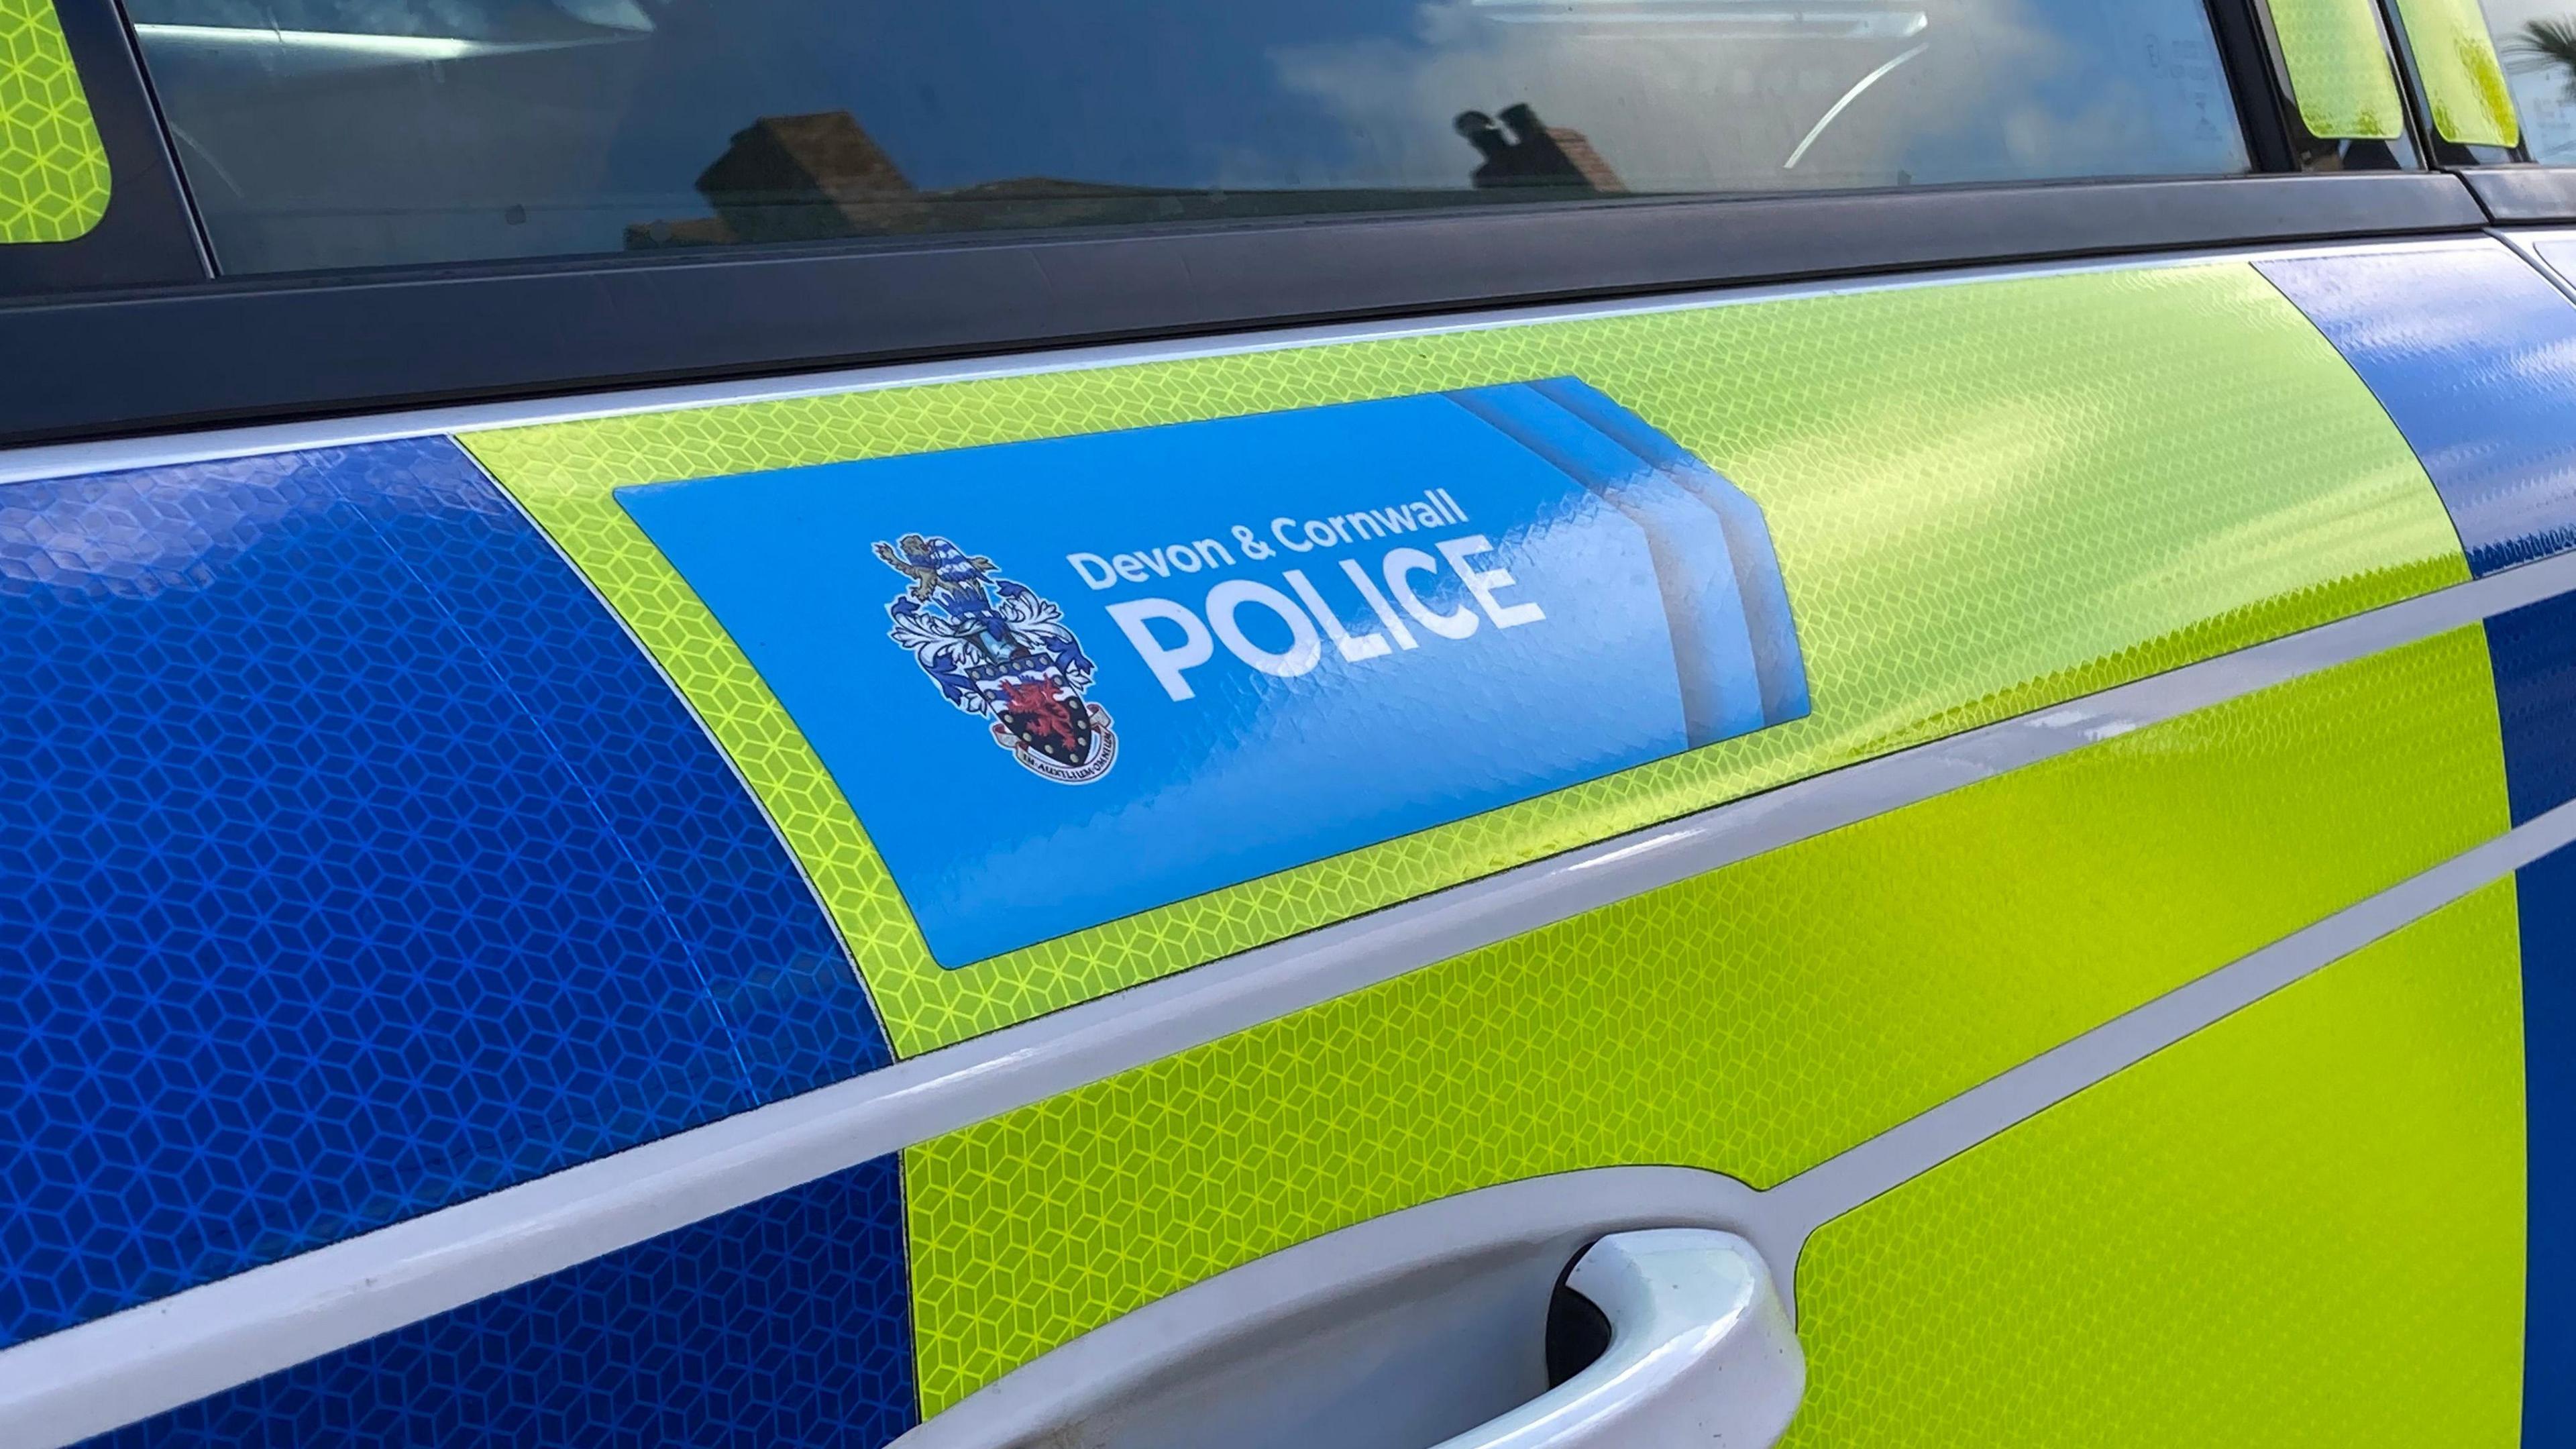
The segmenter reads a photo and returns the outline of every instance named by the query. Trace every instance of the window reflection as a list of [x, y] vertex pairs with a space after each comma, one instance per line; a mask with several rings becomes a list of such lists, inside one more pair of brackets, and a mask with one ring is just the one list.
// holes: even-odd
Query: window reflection
[[2522, 124], [2524, 145], [2534, 161], [2564, 164], [2576, 163], [2576, 12], [2563, 0], [2487, 0], [2485, 9]]
[[260, 271], [1056, 226], [1157, 223], [1430, 206], [2244, 170], [2244, 150], [2201, 0], [1938, 0], [1785, 4], [1777, 0], [1102, 0], [1076, 7], [1017, 0], [730, 0], [129, 0], [129, 12], [224, 267]]

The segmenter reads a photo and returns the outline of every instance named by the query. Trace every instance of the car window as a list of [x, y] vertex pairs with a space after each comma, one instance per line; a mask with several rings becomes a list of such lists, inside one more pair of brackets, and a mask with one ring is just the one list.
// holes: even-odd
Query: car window
[[2458, 147], [2495, 149], [2483, 154], [2473, 150], [2451, 162], [2488, 162], [2506, 159], [2519, 141], [2519, 124], [2505, 72], [2479, 0], [2395, 0], [2394, 13], [2401, 30], [2406, 55], [2434, 137]]
[[131, 0], [127, 9], [222, 268], [261, 272], [1117, 223], [1130, 225], [1472, 204], [2244, 171], [2247, 154], [2202, 0], [1960, 0], [1785, 6], [1770, 0], [1105, 0], [1074, 6], [998, 0]]
[[2534, 162], [2576, 165], [2576, 4], [2568, 0], [2484, 0], [2484, 11], [2521, 124], [2521, 140]]
[[107, 157], [62, 29], [50, 5], [19, 0], [0, 0], [0, 245], [72, 241], [88, 233], [103, 216], [111, 189]]

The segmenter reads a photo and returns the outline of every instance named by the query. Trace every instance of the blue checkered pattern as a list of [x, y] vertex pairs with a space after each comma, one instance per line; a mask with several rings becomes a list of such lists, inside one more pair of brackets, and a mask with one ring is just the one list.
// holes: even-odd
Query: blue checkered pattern
[[784, 848], [677, 696], [588, 589], [450, 441], [421, 440], [0, 488], [0, 791], [15, 819], [0, 835], [0, 1109], [13, 1150], [0, 1157], [0, 1345], [24, 1339], [885, 1063], [889, 1056], [850, 964]]
[[90, 1441], [89, 1449], [622, 1449], [875, 1449], [916, 1422], [896, 1158], [887, 1157], [566, 1270]]
[[2497, 693], [2513, 822], [2520, 824], [2576, 798], [2576, 593], [2541, 601], [2489, 619], [2486, 626]]
[[2452, 516], [2473, 572], [2481, 575], [2576, 547], [2576, 307], [2538, 270], [2495, 241], [2446, 248], [2354, 253], [2262, 262], [2258, 266], [2342, 352], [2414, 449]]
[[2533, 1448], [2576, 1441], [2576, 1323], [2576, 847], [2566, 847], [2518, 872], [2517, 884], [2523, 964], [2529, 1227], [2525, 1325], [2524, 1444]]

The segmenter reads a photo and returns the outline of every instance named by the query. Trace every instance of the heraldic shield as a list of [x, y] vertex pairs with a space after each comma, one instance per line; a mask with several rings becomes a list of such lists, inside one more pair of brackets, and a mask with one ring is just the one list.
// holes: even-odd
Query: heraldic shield
[[989, 720], [992, 738], [1032, 772], [1060, 784], [1083, 784], [1104, 776], [1116, 761], [1117, 740], [1107, 710], [1085, 698], [1096, 669], [1064, 622], [1060, 605], [997, 573], [991, 559], [967, 554], [945, 537], [904, 534], [895, 544], [875, 543], [876, 556], [911, 582], [887, 607], [891, 640], [912, 651], [920, 667], [954, 708]]

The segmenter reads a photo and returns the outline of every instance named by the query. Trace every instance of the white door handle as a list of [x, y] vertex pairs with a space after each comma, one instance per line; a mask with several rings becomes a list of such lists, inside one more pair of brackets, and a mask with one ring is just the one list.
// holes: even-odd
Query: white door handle
[[1804, 1387], [1803, 1355], [1761, 1259], [1743, 1239], [1715, 1230], [1679, 1228], [1624, 1232], [1601, 1239], [1578, 1260], [1565, 1284], [1598, 1307], [1611, 1325], [1611, 1341], [1597, 1360], [1564, 1383], [1485, 1424], [1444, 1441], [1437, 1449], [1607, 1449], [1611, 1446], [1723, 1445], [1730, 1449], [1764, 1449], [1775, 1442], [1794, 1416]]
[[[1739, 1182], [1687, 1168], [1615, 1166], [1522, 1180], [1424, 1203], [1310, 1238], [1135, 1308], [984, 1386], [903, 1436], [900, 1449], [1666, 1449], [1692, 1445], [1750, 1449], [1771, 1445], [1792, 1417], [1804, 1385], [1804, 1363], [1767, 1263], [1794, 1261], [1794, 1241], [1764, 1257], [1757, 1197]], [[1547, 1323], [1561, 1285], [1600, 1308], [1610, 1330], [1602, 1356], [1553, 1389]], [[1751, 1242], [1717, 1226], [1750, 1223]]]

